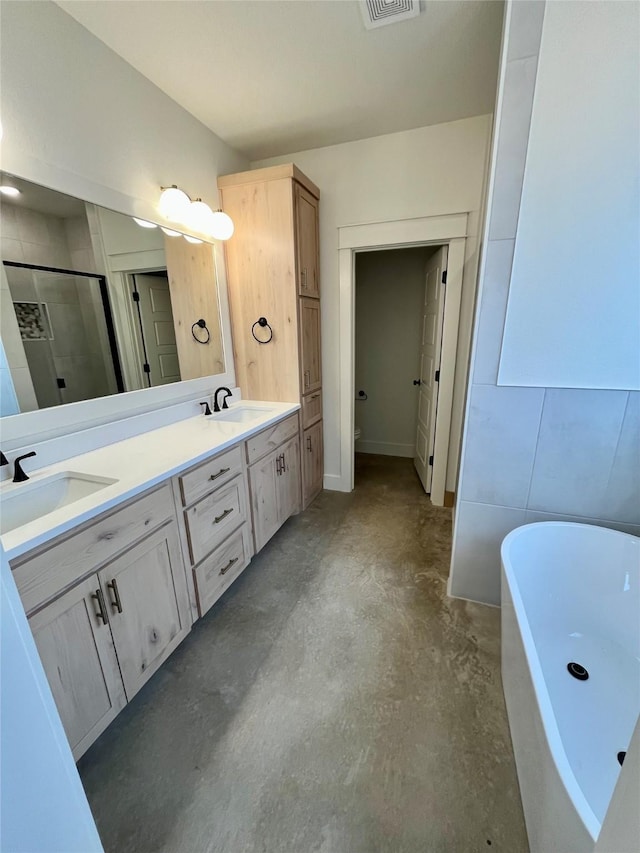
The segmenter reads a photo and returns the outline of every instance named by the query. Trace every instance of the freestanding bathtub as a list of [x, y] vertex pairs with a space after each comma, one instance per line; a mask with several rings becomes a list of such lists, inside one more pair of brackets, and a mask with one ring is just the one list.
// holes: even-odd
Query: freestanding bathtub
[[592, 853], [627, 750], [640, 709], [640, 538], [587, 524], [548, 522], [518, 527], [502, 543], [502, 677], [520, 788], [531, 853]]

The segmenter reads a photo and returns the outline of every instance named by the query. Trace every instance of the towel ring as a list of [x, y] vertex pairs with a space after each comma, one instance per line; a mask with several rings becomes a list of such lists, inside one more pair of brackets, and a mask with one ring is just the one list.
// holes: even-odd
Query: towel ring
[[[197, 343], [202, 344], [208, 344], [211, 338], [211, 335], [209, 330], [204, 319], [199, 319], [191, 326], [192, 335], [194, 339]], [[198, 327], [205, 330], [207, 336], [204, 340], [198, 337], [195, 332], [196, 327]]]
[[[260, 344], [267, 344], [272, 340], [273, 336], [273, 331], [266, 318], [265, 317], [261, 317], [252, 325], [251, 329], [252, 335], [256, 341]], [[256, 336], [255, 331], [255, 326], [259, 326], [263, 328], [268, 328], [269, 332], [269, 337], [265, 340], [261, 340]]]

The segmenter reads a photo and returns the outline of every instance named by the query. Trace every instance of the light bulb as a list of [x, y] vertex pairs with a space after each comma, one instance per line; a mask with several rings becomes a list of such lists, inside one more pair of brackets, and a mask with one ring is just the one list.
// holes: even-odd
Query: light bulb
[[230, 216], [221, 210], [217, 210], [213, 214], [212, 232], [211, 233], [213, 237], [219, 240], [227, 240], [234, 234], [234, 224]]
[[151, 229], [159, 227], [154, 223], [136, 217], [132, 217], [134, 221], [141, 227]]
[[21, 191], [15, 187], [6, 185], [2, 185], [0, 188], [0, 193], [1, 193], [7, 196], [14, 197], [20, 195]]
[[190, 243], [195, 244], [200, 244], [205, 242], [197, 238], [184, 234], [184, 238]]
[[197, 199], [190, 204], [183, 222], [190, 229], [208, 235], [212, 233], [213, 221], [213, 213], [210, 207], [200, 199]]
[[164, 234], [171, 237], [177, 237], [182, 236], [181, 232], [174, 230], [161, 226], [160, 227]]
[[163, 217], [173, 221], [179, 222], [183, 220], [191, 203], [189, 196], [175, 185], [173, 185], [163, 189], [158, 206], [159, 211]]

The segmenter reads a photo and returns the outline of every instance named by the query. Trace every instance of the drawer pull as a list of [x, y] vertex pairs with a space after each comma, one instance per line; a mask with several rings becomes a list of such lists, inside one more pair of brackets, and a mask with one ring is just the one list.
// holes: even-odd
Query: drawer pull
[[317, 392], [314, 394], [310, 395], [309, 400], [314, 400], [321, 396], [321, 392]]
[[229, 467], [221, 469], [218, 473], [210, 475], [209, 480], [212, 481], [216, 480], [216, 479], [230, 471]]
[[280, 455], [281, 463], [281, 472], [283, 473], [287, 471], [287, 470], [285, 462], [285, 455], [284, 453]]
[[233, 512], [233, 508], [229, 508], [229, 509], [224, 510], [222, 514], [214, 518], [214, 523], [217, 524]]
[[115, 577], [112, 581], [107, 583], [107, 587], [113, 592], [113, 600], [111, 603], [112, 607], [116, 608], [118, 613], [122, 613], [123, 608], [122, 607], [116, 580]]
[[305, 370], [304, 373], [304, 384], [307, 389], [310, 385], [310, 370]]
[[277, 457], [276, 458], [276, 471], [277, 475], [281, 475], [282, 471], [281, 466], [281, 457], [279, 456]]
[[97, 601], [98, 605], [98, 609], [96, 615], [97, 618], [102, 620], [102, 621], [105, 626], [108, 622], [108, 619], [106, 611], [105, 603], [102, 591], [99, 587], [95, 593], [91, 594], [91, 598]]
[[239, 558], [234, 558], [229, 561], [227, 565], [222, 568], [219, 573], [220, 575], [224, 575], [235, 563], [237, 563]]
[[309, 452], [312, 452], [312, 441], [311, 436], [307, 436], [307, 448]]

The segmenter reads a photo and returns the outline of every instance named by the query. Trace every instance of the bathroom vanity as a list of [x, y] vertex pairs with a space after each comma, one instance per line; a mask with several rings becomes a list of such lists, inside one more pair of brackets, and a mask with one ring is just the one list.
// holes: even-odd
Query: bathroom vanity
[[215, 416], [191, 418], [108, 445], [34, 473], [29, 483], [3, 486], [0, 499], [8, 505], [21, 486], [36, 494], [56, 477], [93, 478], [102, 487], [4, 533], [3, 542], [73, 754], [78, 759], [188, 634], [194, 621], [205, 614], [285, 521], [301, 508], [300, 420], [297, 404], [251, 403], [244, 401]]

